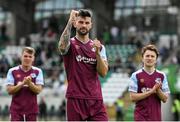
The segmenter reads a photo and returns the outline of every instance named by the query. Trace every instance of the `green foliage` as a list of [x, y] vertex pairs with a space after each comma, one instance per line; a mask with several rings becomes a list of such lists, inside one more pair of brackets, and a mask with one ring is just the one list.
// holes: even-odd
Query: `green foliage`
[[172, 94], [175, 93], [179, 92], [179, 91], [176, 86], [177, 80], [178, 66], [179, 65], [169, 64], [171, 65], [163, 66], [158, 67], [159, 70], [164, 72], [167, 76], [168, 83], [169, 85], [170, 91]]

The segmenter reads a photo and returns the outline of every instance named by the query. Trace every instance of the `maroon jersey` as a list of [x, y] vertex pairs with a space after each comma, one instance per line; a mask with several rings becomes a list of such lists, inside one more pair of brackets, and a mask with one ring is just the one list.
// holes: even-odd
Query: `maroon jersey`
[[[31, 91], [27, 85], [24, 85], [17, 93], [12, 96], [12, 99], [10, 108], [10, 112], [12, 113], [29, 114], [34, 113], [38, 113], [38, 111], [37, 96], [38, 95]], [[36, 67], [32, 67], [28, 72], [24, 72], [20, 67], [21, 66], [17, 66], [17, 67], [12, 68], [8, 71], [6, 83], [8, 85], [16, 85], [18, 82], [23, 81], [24, 77], [31, 76], [32, 78], [32, 82], [36, 83], [34, 84], [39, 84], [43, 85], [43, 79], [42, 70]]]
[[97, 65], [95, 50], [92, 45], [93, 45], [93, 41], [91, 40], [90, 39], [87, 43], [83, 43], [76, 38], [72, 38], [70, 42], [70, 47], [68, 51], [63, 57], [66, 73], [67, 74], [68, 86], [66, 94], [67, 99], [68, 98], [73, 98], [92, 99], [102, 99], [102, 94], [100, 82], [98, 78], [98, 74], [96, 70], [96, 63]]
[[[159, 80], [162, 82], [162, 88], [161, 88], [164, 93], [170, 93], [166, 76], [164, 73], [157, 70], [150, 74], [143, 70], [145, 69], [140, 69], [132, 74], [131, 79], [130, 77], [131, 81], [129, 87], [129, 91], [133, 92], [140, 93], [146, 92], [153, 88], [158, 79]], [[134, 115], [135, 121], [149, 121], [147, 120], [156, 121], [161, 121], [161, 101], [159, 97], [155, 94], [153, 94], [148, 97], [144, 99], [137, 102], [136, 101], [136, 105]]]

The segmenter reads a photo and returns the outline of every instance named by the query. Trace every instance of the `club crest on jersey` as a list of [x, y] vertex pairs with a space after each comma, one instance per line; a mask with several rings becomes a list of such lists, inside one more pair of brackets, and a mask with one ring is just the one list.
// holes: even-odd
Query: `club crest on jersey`
[[95, 48], [94, 46], [91, 50], [94, 52], [95, 52]]
[[31, 73], [30, 75], [33, 79], [34, 77], [35, 79], [36, 75], [35, 73]]
[[156, 78], [155, 81], [157, 83], [161, 83], [161, 78]]
[[144, 83], [144, 79], [140, 79], [140, 83]]

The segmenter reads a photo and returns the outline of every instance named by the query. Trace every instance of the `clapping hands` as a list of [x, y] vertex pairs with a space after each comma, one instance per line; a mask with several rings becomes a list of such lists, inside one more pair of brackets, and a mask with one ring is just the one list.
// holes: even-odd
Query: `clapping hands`
[[155, 94], [160, 88], [161, 90], [162, 84], [162, 82], [156, 82], [156, 83], [153, 87], [153, 89], [152, 89]]

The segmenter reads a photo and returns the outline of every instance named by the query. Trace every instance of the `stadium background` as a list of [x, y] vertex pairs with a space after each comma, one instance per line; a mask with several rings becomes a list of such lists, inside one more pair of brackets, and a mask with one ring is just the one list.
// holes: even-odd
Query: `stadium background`
[[[35, 65], [42, 68], [45, 76], [45, 86], [43, 91], [38, 97], [39, 104], [45, 102], [47, 106], [40, 105], [42, 109], [46, 112], [39, 116], [38, 120], [65, 120], [65, 97], [66, 83], [65, 74], [63, 67], [62, 57], [58, 54], [57, 47], [57, 43], [69, 16], [69, 12], [73, 9], [87, 8], [92, 10], [94, 14], [94, 23], [91, 35], [93, 39], [96, 37], [106, 46], [108, 60], [110, 67], [109, 73], [105, 78], [101, 78], [102, 88], [104, 100], [107, 108], [110, 120], [133, 120], [133, 112], [134, 104], [130, 102], [127, 90], [130, 74], [142, 66], [140, 50], [143, 45], [150, 43], [152, 43], [156, 45], [160, 51], [160, 56], [157, 64], [158, 68], [166, 73], [168, 77], [171, 94], [167, 103], [162, 104], [163, 120], [180, 120], [180, 73], [179, 69], [180, 61], [180, 41], [180, 1], [176, 0], [93, 0], [0, 0], [0, 120], [8, 120], [8, 111], [11, 99], [11, 97], [7, 94], [4, 83], [8, 68], [12, 67], [19, 64], [19, 59], [23, 45], [34, 47], [37, 51]], [[119, 106], [123, 112], [123, 116], [117, 117], [118, 113], [117, 111]]]

